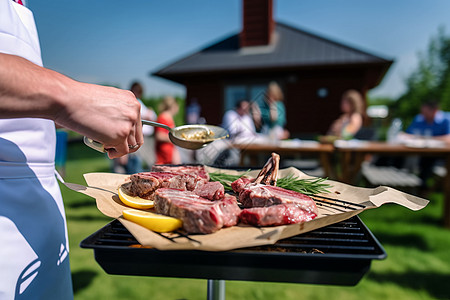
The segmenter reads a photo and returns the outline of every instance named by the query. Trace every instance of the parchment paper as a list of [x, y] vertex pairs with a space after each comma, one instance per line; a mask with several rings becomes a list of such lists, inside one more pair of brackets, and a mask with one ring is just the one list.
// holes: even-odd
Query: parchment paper
[[[197, 234], [188, 236], [177, 233], [166, 233], [162, 234], [151, 231], [122, 217], [122, 211], [128, 208], [119, 199], [117, 193], [118, 187], [128, 179], [128, 175], [108, 173], [89, 173], [84, 175], [87, 186], [65, 183], [69, 188], [95, 198], [99, 210], [107, 216], [118, 219], [143, 246], [148, 246], [163, 250], [190, 250], [221, 251], [268, 244], [273, 244], [279, 240], [345, 220], [366, 210], [376, 208], [386, 203], [394, 203], [413, 210], [423, 209], [430, 201], [411, 195], [407, 194], [386, 186], [381, 186], [373, 189], [356, 187], [330, 180], [324, 181], [332, 186], [327, 194], [321, 194], [323, 196], [363, 205], [364, 207], [355, 210], [341, 207], [335, 208], [326, 204], [318, 206], [319, 214], [314, 220], [305, 223], [271, 227], [255, 227], [244, 225], [240, 225], [222, 229], [214, 233], [205, 235]], [[279, 177], [284, 177], [291, 174], [300, 178], [312, 178], [292, 167], [280, 170]], [[221, 172], [233, 174], [239, 174], [240, 172], [229, 170], [224, 170], [208, 167], [209, 172]], [[253, 171], [247, 175], [255, 177], [259, 171]]]

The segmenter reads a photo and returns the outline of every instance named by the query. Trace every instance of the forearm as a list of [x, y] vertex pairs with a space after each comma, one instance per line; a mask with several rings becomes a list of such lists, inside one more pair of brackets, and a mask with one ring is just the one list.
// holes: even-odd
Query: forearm
[[169, 134], [167, 133], [162, 132], [158, 130], [158, 131], [155, 132], [155, 137], [156, 141], [161, 142], [169, 142], [169, 143], [171, 142], [169, 136]]
[[142, 130], [140, 119], [140, 104], [131, 92], [114, 88], [78, 82], [51, 70], [36, 65], [20, 57], [0, 53], [0, 118], [16, 118], [27, 117], [44, 118], [52, 120], [58, 125], [70, 129], [104, 144], [111, 158], [117, 157], [137, 149], [129, 150], [129, 146], [142, 145], [143, 141]]
[[437, 140], [443, 141], [449, 144], [450, 144], [450, 134], [446, 134], [448, 135], [435, 136], [434, 138]]
[[56, 72], [43, 68], [32, 63], [27, 60], [17, 56], [0, 53], [0, 118], [35, 117], [50, 119], [54, 120], [56, 116], [63, 106], [63, 102], [66, 94], [66, 84], [70, 79]]

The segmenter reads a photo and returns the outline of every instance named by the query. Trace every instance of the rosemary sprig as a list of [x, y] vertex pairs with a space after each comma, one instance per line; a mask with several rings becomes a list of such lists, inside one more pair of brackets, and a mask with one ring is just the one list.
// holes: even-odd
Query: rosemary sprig
[[331, 185], [323, 182], [328, 178], [316, 178], [300, 179], [291, 175], [283, 178], [279, 178], [277, 181], [277, 186], [280, 187], [298, 192], [307, 195], [313, 195], [321, 193], [329, 193], [328, 188], [331, 188]]
[[[283, 178], [279, 178], [277, 181], [277, 186], [280, 187], [298, 192], [308, 195], [313, 195], [321, 193], [329, 193], [328, 189], [332, 186], [323, 182], [327, 179], [326, 178], [322, 178], [300, 179], [295, 176], [290, 175]], [[225, 190], [230, 191], [232, 190], [231, 185], [232, 182], [245, 175], [249, 172], [248, 171], [241, 175], [233, 175], [217, 172], [209, 173], [211, 181], [217, 181], [221, 182], [225, 189]]]
[[224, 187], [226, 191], [232, 191], [231, 184], [234, 181], [241, 177], [245, 176], [250, 170], [247, 170], [246, 172], [240, 175], [232, 175], [219, 172], [215, 172], [209, 173], [210, 179], [212, 181], [219, 181]]

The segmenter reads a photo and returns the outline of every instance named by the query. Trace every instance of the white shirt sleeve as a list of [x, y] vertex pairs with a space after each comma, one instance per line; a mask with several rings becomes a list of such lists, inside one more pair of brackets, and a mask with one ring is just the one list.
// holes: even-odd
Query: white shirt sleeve
[[[143, 102], [139, 99], [138, 100], [141, 105], [141, 111], [140, 109], [141, 119], [143, 119], [152, 121], [156, 121], [157, 117], [155, 112], [151, 109], [147, 108]], [[143, 125], [143, 135], [145, 136], [149, 136], [153, 134], [154, 132], [154, 127], [152, 126], [147, 125]]]

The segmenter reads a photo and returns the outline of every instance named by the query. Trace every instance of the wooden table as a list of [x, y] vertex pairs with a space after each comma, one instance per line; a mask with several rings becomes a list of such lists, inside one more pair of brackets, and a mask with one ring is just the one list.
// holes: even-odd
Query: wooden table
[[363, 142], [353, 145], [349, 142], [346, 146], [345, 143], [341, 146], [336, 147], [336, 151], [340, 153], [341, 157], [342, 178], [341, 180], [347, 183], [352, 183], [359, 171], [366, 155], [370, 154], [377, 155], [407, 156], [411, 155], [428, 156], [440, 157], [445, 159], [445, 164], [447, 171], [443, 184], [444, 196], [444, 225], [446, 228], [450, 228], [450, 147], [439, 147], [433, 148], [429, 147], [421, 148], [414, 148], [399, 144], [393, 144], [382, 142]]
[[248, 157], [252, 166], [256, 166], [258, 163], [258, 155], [265, 154], [270, 155], [270, 153], [275, 152], [281, 155], [311, 154], [319, 156], [319, 158], [326, 177], [330, 177], [332, 173], [330, 158], [331, 154], [335, 151], [333, 145], [308, 142], [300, 142], [298, 145], [292, 144], [287, 147], [285, 143], [277, 144], [273, 144], [269, 143], [265, 144], [233, 144], [230, 146], [241, 151], [240, 166], [244, 165], [244, 160]]

